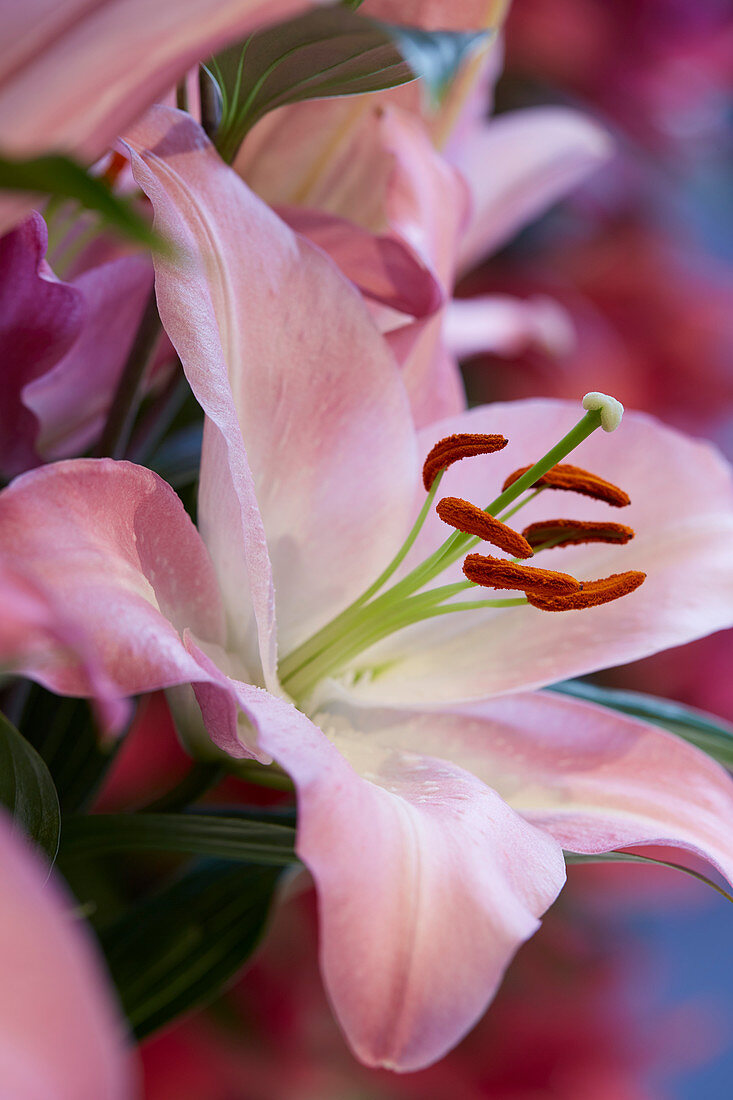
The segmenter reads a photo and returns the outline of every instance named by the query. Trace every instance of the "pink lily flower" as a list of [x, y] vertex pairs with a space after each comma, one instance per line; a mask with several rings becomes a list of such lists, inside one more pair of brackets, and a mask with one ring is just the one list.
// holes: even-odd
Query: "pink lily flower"
[[2, 399], [0, 403], [0, 472], [9, 477], [47, 460], [82, 452], [98, 438], [152, 284], [152, 268], [147, 258], [137, 255], [123, 255], [80, 271], [70, 282], [58, 280], [46, 261], [47, 229], [41, 214], [35, 213], [0, 239], [0, 336], [3, 348]]
[[[75, 460], [25, 473], [0, 495], [0, 545], [54, 590], [87, 628], [106, 667], [130, 694], [191, 682], [213, 742], [232, 755], [276, 760], [295, 780], [299, 809], [298, 851], [319, 892], [322, 971], [334, 1009], [354, 1052], [365, 1063], [412, 1071], [441, 1057], [481, 1016], [516, 948], [533, 933], [565, 881], [562, 848], [588, 853], [656, 841], [695, 851], [733, 879], [733, 782], [719, 766], [680, 739], [632, 719], [536, 688], [687, 641], [733, 621], [733, 595], [727, 547], [733, 528], [730, 470], [714, 451], [642, 416], [629, 416], [616, 434], [590, 437], [579, 447], [579, 462], [627, 488], [636, 540], [620, 549], [604, 542], [553, 549], [551, 564], [583, 578], [643, 567], [647, 582], [626, 598], [578, 612], [551, 615], [533, 606], [480, 606], [383, 631], [384, 620], [372, 617], [355, 647], [353, 634], [339, 636], [335, 662], [311, 639], [355, 600], [397, 554], [425, 497], [416, 467], [438, 439], [456, 432], [505, 433], [512, 442], [501, 452], [454, 464], [444, 475], [440, 491], [479, 502], [516, 467], [537, 458], [571, 428], [577, 412], [566, 402], [535, 401], [478, 408], [416, 434], [399, 369], [359, 295], [321, 251], [291, 232], [222, 162], [195, 122], [179, 112], [157, 107], [131, 138], [136, 177], [154, 207], [157, 228], [175, 241], [177, 260], [157, 263], [160, 314], [206, 415], [197, 532], [172, 490], [151, 472], [126, 462]], [[408, 570], [445, 540], [446, 524], [431, 513], [402, 567]], [[83, 694], [87, 689], [73, 666], [55, 671], [55, 690]], [[604, 521], [608, 506], [584, 497], [572, 508], [581, 520]], [[557, 514], [548, 491], [526, 509], [534, 522]], [[447, 578], [463, 577], [457, 560]]]
[[5, 813], [0, 813], [0, 963], [3, 975], [3, 994], [0, 1000], [0, 1077], [3, 1100], [131, 1100], [138, 1095], [121, 1015], [105, 978], [101, 961], [89, 937], [75, 925], [70, 902], [55, 881], [47, 881], [47, 869], [13, 828]]

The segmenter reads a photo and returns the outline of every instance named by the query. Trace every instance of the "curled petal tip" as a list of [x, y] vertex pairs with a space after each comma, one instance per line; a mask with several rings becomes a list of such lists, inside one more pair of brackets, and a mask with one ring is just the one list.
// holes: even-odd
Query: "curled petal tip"
[[602, 429], [607, 432], [615, 431], [621, 423], [624, 411], [623, 404], [613, 397], [593, 390], [583, 397], [582, 406], [588, 411], [596, 410], [600, 412]]

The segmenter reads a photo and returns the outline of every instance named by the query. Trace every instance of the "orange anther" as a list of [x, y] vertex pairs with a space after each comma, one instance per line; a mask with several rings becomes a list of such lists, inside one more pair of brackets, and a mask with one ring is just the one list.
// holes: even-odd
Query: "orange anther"
[[647, 574], [637, 571], [630, 571], [593, 581], [584, 582], [580, 590], [565, 594], [544, 594], [533, 592], [526, 593], [529, 603], [541, 610], [554, 612], [559, 611], [582, 610], [615, 600], [631, 593], [644, 582]]
[[499, 589], [520, 590], [526, 593], [557, 595], [574, 592], [580, 588], [578, 581], [568, 574], [531, 567], [497, 558], [474, 553], [467, 555], [463, 565], [463, 571], [468, 580], [484, 587]]
[[522, 535], [529, 545], [534, 548], [549, 543], [551, 547], [593, 542], [625, 544], [634, 537], [634, 531], [629, 527], [613, 522], [588, 522], [563, 519], [554, 519], [532, 523], [523, 530]]
[[472, 433], [458, 433], [439, 440], [427, 455], [423, 467], [423, 481], [426, 491], [429, 491], [438, 473], [461, 459], [494, 452], [503, 449], [509, 441], [503, 436]]
[[[622, 489], [583, 469], [569, 464], [558, 464], [534, 482], [534, 486], [538, 487], [573, 491], [605, 502], [616, 507], [622, 507], [630, 504], [630, 498]], [[503, 489], [505, 490], [529, 470], [531, 466], [526, 466], [513, 472], [504, 482]]]
[[525, 538], [517, 532], [477, 506], [460, 498], [452, 497], [445, 497], [436, 505], [436, 512], [443, 521], [466, 534], [474, 535], [498, 547], [515, 557], [526, 558], [533, 556], [532, 547]]

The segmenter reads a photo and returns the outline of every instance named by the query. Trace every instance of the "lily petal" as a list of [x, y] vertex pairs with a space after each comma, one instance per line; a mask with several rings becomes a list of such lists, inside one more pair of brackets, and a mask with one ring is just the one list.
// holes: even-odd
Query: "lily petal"
[[3, 976], [3, 993], [0, 999], [0, 1075], [4, 1098], [17, 1100], [130, 1100], [136, 1093], [122, 1016], [113, 998], [111, 983], [105, 981], [101, 959], [93, 946], [91, 933], [86, 937], [71, 916], [71, 903], [53, 882], [46, 882], [47, 870], [17, 833], [4, 813], [0, 815], [0, 964]]
[[111, 0], [29, 0], [9, 6], [4, 18], [4, 34], [0, 58], [0, 144], [6, 155], [27, 156], [49, 149], [72, 151], [91, 160], [99, 156], [118, 134], [195, 62], [259, 25], [276, 20], [306, 5], [299, 0], [209, 0], [203, 5], [197, 0]]
[[[150, 471], [126, 462], [84, 459], [58, 463], [20, 476], [0, 494], [0, 549], [3, 561], [42, 588], [88, 641], [98, 663], [124, 694], [135, 694], [190, 681], [204, 674], [184, 647], [178, 632], [188, 627], [204, 642], [216, 645], [224, 639], [223, 613], [216, 579], [206, 549], [172, 488]], [[17, 655], [22, 671], [61, 694], [84, 695], [90, 693], [87, 672], [62, 638], [43, 664], [33, 655]]]
[[306, 237], [329, 255], [346, 277], [350, 279], [367, 298], [413, 317], [422, 318], [434, 313], [443, 303], [443, 292], [435, 277], [414, 250], [405, 243], [384, 235], [372, 234], [346, 219], [320, 211], [292, 206], [277, 207], [277, 214], [296, 232]]
[[[528, 606], [445, 615], [410, 627], [363, 654], [354, 668], [379, 668], [379, 676], [361, 678], [352, 691], [375, 702], [410, 705], [417, 698], [433, 703], [447, 703], [539, 687], [601, 668], [631, 661], [733, 624], [733, 576], [728, 553], [733, 532], [733, 490], [730, 467], [712, 445], [692, 439], [645, 415], [627, 412], [620, 428], [613, 434], [596, 432], [573, 453], [572, 461], [622, 486], [632, 497], [622, 519], [637, 532], [633, 541], [622, 547], [601, 544], [551, 549], [537, 563], [588, 580], [631, 569], [647, 572], [647, 580], [634, 594], [598, 608], [552, 615]], [[493, 404], [433, 426], [422, 433], [423, 455], [441, 437], [460, 431], [502, 433], [510, 439], [508, 447], [496, 454], [456, 464], [445, 474], [440, 491], [484, 506], [497, 495], [504, 478], [514, 469], [540, 457], [578, 420], [579, 407], [563, 401], [538, 400]], [[520, 512], [520, 525], [566, 513], [577, 520], [601, 520], [608, 517], [608, 506], [589, 498], [546, 492]], [[404, 567], [408, 570], [444, 541], [448, 529], [432, 514]], [[459, 562], [436, 582], [462, 578]]]
[[34, 413], [39, 425], [36, 447], [46, 460], [83, 452], [99, 435], [120, 374], [130, 349], [141, 314], [152, 284], [152, 270], [147, 259], [137, 256], [126, 256], [94, 268], [80, 275], [72, 284], [83, 296], [87, 316], [80, 337], [64, 358], [51, 370], [27, 384], [22, 393], [23, 404]]
[[707, 755], [676, 736], [612, 710], [550, 692], [538, 692], [485, 701], [448, 711], [373, 711], [364, 708], [356, 715], [366, 737], [371, 733], [404, 752], [415, 751], [448, 758], [493, 786], [520, 815], [550, 834], [567, 850], [593, 854], [636, 845], [661, 844], [691, 851], [714, 865], [729, 881], [733, 881], [733, 778]]
[[2, 366], [0, 412], [0, 467], [6, 476], [12, 476], [39, 463], [35, 445], [39, 427], [37, 419], [21, 400], [24, 387], [53, 368], [64, 356], [77, 338], [84, 320], [85, 308], [81, 292], [69, 284], [56, 280], [44, 259], [47, 245], [47, 226], [40, 214], [34, 213], [27, 220], [0, 239], [0, 341], [2, 345]]
[[443, 331], [445, 340], [452, 353], [459, 358], [485, 353], [509, 356], [519, 355], [529, 348], [538, 347], [548, 354], [558, 357], [568, 355], [575, 347], [575, 337], [571, 318], [559, 304], [548, 297], [540, 296], [522, 299], [497, 294], [452, 300], [447, 307]]
[[366, 0], [363, 13], [390, 22], [422, 27], [427, 30], [481, 30], [498, 21], [507, 6], [506, 0]]
[[101, 729], [113, 735], [120, 731], [128, 717], [129, 707], [120, 697], [121, 693], [102, 666], [90, 641], [78, 624], [70, 617], [68, 609], [59, 605], [51, 594], [19, 569], [10, 565], [0, 556], [0, 604], [3, 610], [0, 626], [0, 670], [13, 673], [20, 671], [43, 682], [44, 673], [59, 651], [75, 658], [86, 686], [84, 694], [93, 697]]
[[464, 272], [498, 248], [526, 223], [539, 215], [609, 157], [612, 145], [606, 132], [580, 112], [565, 108], [541, 107], [511, 112], [493, 119], [452, 149], [452, 158], [469, 185], [474, 204], [472, 215], [461, 245], [460, 268]]
[[[355, 1054], [366, 1064], [406, 1071], [420, 1069], [441, 1057], [478, 1019], [493, 994], [515, 949], [538, 928], [538, 917], [548, 908], [564, 882], [564, 860], [555, 840], [524, 822], [495, 792], [458, 766], [366, 736], [335, 715], [323, 715], [325, 733], [295, 708], [261, 690], [229, 681], [229, 688], [258, 732], [259, 742], [291, 774], [298, 791], [298, 853], [314, 875], [319, 895], [323, 974], [334, 1009]], [[210, 706], [218, 706], [209, 684], [195, 687], [208, 725]]]
[[[415, 479], [415, 442], [399, 370], [357, 291], [319, 250], [295, 234], [262, 203], [222, 161], [190, 117], [159, 106], [134, 135], [136, 178], [153, 202], [158, 228], [171, 234], [178, 251], [176, 262], [157, 261], [158, 298], [162, 317], [196, 395], [220, 437], [215, 462], [206, 450], [202, 460], [201, 527], [219, 570], [231, 615], [229, 596], [243, 600], [232, 588], [237, 557], [247, 564], [264, 663], [274, 673], [272, 578], [277, 595], [278, 630], [284, 651], [300, 642], [361, 592], [365, 579], [378, 573], [396, 551], [406, 532]], [[229, 467], [229, 497], [239, 500], [242, 518], [237, 529], [230, 514], [216, 513]], [[272, 563], [272, 577], [266, 571], [266, 551]]]

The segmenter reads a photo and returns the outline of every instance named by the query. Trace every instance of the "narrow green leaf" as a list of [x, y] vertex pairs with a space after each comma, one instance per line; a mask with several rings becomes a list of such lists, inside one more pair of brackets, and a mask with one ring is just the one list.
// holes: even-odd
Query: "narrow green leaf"
[[5, 717], [0, 714], [0, 801], [10, 812], [17, 823], [44, 851], [53, 863], [59, 846], [60, 826], [60, 814], [59, 803], [54, 783], [46, 766], [36, 751]]
[[635, 853], [613, 851], [608, 853], [588, 854], [581, 854], [564, 852], [565, 860], [567, 864], [579, 864], [621, 862], [654, 865], [671, 869], [693, 877], [722, 896], [729, 902], [733, 903], [733, 895], [714, 881], [701, 873], [682, 865]]
[[582, 681], [567, 681], [554, 686], [551, 690], [572, 696], [628, 714], [661, 727], [681, 737], [702, 750], [728, 769], [733, 771], [733, 726], [714, 716], [675, 701], [632, 691], [610, 689]]
[[229, 811], [223, 814], [210, 812], [121, 814], [72, 817], [65, 822], [62, 853], [65, 860], [123, 851], [166, 851], [281, 867], [298, 862], [294, 848], [295, 830], [289, 826], [259, 821]]
[[100, 934], [102, 946], [125, 1012], [138, 1039], [143, 1038], [185, 1012], [211, 999], [243, 967], [262, 934], [279, 873], [276, 869], [214, 861], [193, 868], [149, 898], [137, 904]]
[[113, 742], [101, 740], [88, 701], [71, 698], [61, 698], [34, 684], [24, 715], [24, 727], [51, 774], [64, 815], [74, 813], [89, 806], [99, 789], [121, 743], [121, 738]]
[[435, 94], [444, 87], [470, 49], [487, 38], [487, 33], [426, 32], [378, 23], [341, 6], [316, 9], [251, 35], [248, 39], [218, 54], [207, 67], [221, 94], [222, 115], [215, 141], [224, 159], [232, 162], [245, 135], [260, 118], [275, 108], [305, 100], [386, 90], [422, 77]]
[[92, 176], [81, 164], [62, 154], [48, 154], [28, 159], [11, 159], [0, 156], [0, 189], [75, 200], [85, 208], [97, 212], [107, 224], [137, 243], [156, 250], [165, 249], [165, 245], [136, 210], [130, 200], [118, 197], [102, 179]]

